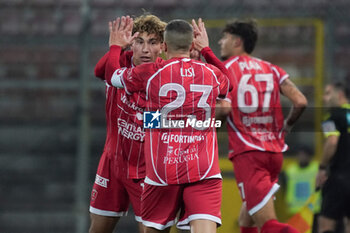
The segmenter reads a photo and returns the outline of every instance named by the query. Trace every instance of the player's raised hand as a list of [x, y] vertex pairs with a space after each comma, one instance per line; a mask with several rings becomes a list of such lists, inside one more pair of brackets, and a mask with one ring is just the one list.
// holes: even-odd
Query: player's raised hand
[[205, 27], [204, 23], [200, 17], [198, 20], [198, 25], [194, 19], [192, 19], [192, 24], [194, 32], [194, 41], [193, 39], [195, 50], [196, 48], [199, 52], [200, 51], [204, 48], [209, 46], [209, 41], [207, 33]]
[[138, 32], [133, 35], [132, 36], [133, 20], [130, 16], [123, 16], [120, 18], [119, 16], [116, 20], [109, 22], [109, 30], [110, 34], [109, 41], [109, 46], [116, 45], [123, 47], [121, 48], [125, 48], [127, 47], [131, 44], [134, 39], [134, 38], [138, 36]]

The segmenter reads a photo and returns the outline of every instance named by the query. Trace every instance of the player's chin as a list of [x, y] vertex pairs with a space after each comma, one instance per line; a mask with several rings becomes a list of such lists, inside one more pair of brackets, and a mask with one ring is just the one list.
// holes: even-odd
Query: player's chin
[[223, 60], [226, 60], [228, 58], [225, 53], [221, 52], [220, 55]]

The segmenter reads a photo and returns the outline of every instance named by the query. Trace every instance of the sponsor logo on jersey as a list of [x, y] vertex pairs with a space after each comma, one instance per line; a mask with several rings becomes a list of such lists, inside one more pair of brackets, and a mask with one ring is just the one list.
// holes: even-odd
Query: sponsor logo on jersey
[[182, 135], [166, 133], [163, 133], [161, 136], [161, 141], [162, 139], [163, 143], [193, 143], [203, 141], [205, 140], [205, 136], [203, 135]]
[[109, 179], [102, 177], [96, 174], [95, 182], [96, 184], [105, 188], [107, 188], [107, 184], [109, 180]]
[[118, 134], [119, 134], [126, 138], [133, 140], [142, 142], [144, 141], [145, 133], [142, 128], [142, 127], [138, 125], [133, 123], [129, 123], [125, 120], [120, 118], [118, 118]]
[[242, 119], [243, 124], [247, 126], [248, 127], [252, 125], [253, 124], [266, 124], [273, 123], [273, 117], [271, 116], [258, 116], [252, 117], [244, 116]]
[[122, 96], [121, 94], [121, 102], [123, 103], [130, 108], [134, 110], [142, 113], [143, 111], [143, 109], [136, 105], [135, 102], [130, 101], [127, 97], [127, 96], [123, 94]]
[[270, 130], [259, 128], [252, 128], [251, 131], [252, 129], [252, 134], [253, 134], [255, 138], [259, 139], [261, 141], [271, 141], [276, 140], [275, 134], [274, 133], [269, 131]]
[[194, 160], [199, 159], [198, 153], [196, 147], [191, 147], [184, 150], [182, 150], [179, 148], [175, 148], [172, 146], [168, 146], [168, 149], [167, 154], [164, 158], [163, 163], [166, 164], [175, 164], [182, 163]]

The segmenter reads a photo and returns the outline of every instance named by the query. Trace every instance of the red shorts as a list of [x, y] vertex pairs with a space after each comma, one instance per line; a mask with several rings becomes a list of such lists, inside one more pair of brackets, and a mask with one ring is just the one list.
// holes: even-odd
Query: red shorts
[[280, 187], [277, 183], [279, 174], [280, 173], [283, 161], [283, 157], [282, 153], [254, 151], [249, 151], [235, 156], [232, 160], [234, 168], [234, 171], [238, 187], [239, 188], [242, 200], [246, 202], [247, 209], [250, 215], [252, 215], [261, 209], [277, 191]]
[[150, 185], [146, 183], [142, 197], [142, 221], [145, 226], [162, 230], [175, 224], [178, 212], [181, 210], [177, 226], [179, 229], [188, 230], [190, 229], [189, 223], [193, 220], [202, 219], [210, 220], [215, 222], [219, 225], [221, 225], [221, 212], [220, 212], [222, 193], [222, 180], [214, 178], [212, 179], [207, 179], [193, 183], [179, 185], [159, 186]]
[[103, 216], [118, 217], [127, 215], [129, 205], [130, 201], [135, 214], [135, 219], [141, 223], [141, 197], [144, 179], [128, 179], [122, 174], [117, 175], [115, 161], [105, 154], [103, 154], [100, 160], [96, 176], [91, 195], [90, 206], [90, 212], [99, 215]]

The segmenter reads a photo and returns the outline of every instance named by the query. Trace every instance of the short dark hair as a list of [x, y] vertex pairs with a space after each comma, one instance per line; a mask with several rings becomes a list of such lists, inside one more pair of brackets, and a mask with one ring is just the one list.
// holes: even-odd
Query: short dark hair
[[332, 85], [336, 90], [341, 91], [342, 91], [348, 100], [350, 100], [350, 88], [347, 84], [345, 80], [345, 82], [336, 81], [336, 82], [331, 83], [331, 87]]
[[192, 27], [189, 23], [184, 20], [179, 19], [175, 19], [175, 20], [170, 21], [167, 25], [165, 29], [164, 36], [164, 40], [169, 48], [169, 49], [177, 51], [177, 50], [186, 51], [190, 49], [193, 39], [193, 31]]
[[252, 53], [255, 47], [258, 37], [257, 24], [255, 20], [251, 19], [246, 19], [248, 20], [236, 20], [230, 23], [226, 24], [225, 28], [223, 30], [224, 33], [228, 33], [230, 34], [239, 36], [243, 41], [244, 50], [249, 54]]

